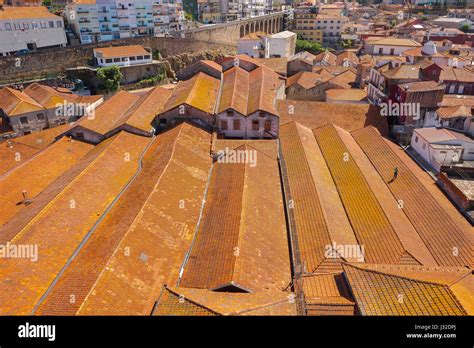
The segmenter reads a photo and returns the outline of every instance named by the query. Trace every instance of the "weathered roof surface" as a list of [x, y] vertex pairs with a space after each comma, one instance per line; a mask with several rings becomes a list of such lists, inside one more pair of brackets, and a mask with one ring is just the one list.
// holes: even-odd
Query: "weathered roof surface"
[[291, 293], [287, 292], [269, 292], [243, 293], [231, 293], [215, 292], [203, 289], [199, 289], [178, 287], [165, 288], [155, 308], [154, 315], [252, 315], [296, 315], [296, 306]]
[[[75, 314], [124, 236], [138, 217], [153, 192], [153, 188], [161, 179], [168, 164], [172, 160], [174, 144], [183, 143], [184, 134], [179, 132], [184, 125], [159, 135], [147, 151], [142, 161], [142, 170], [133, 182], [99, 225], [80, 253], [72, 262], [40, 307], [38, 313], [50, 315], [71, 315]], [[77, 299], [75, 304], [69, 304], [69, 295], [73, 291]]]
[[443, 119], [448, 119], [460, 117], [471, 117], [473, 113], [472, 110], [472, 106], [461, 105], [461, 106], [442, 107], [440, 108], [436, 111], [439, 117]]
[[30, 314], [41, 297], [50, 285], [80, 243], [109, 205], [125, 186], [137, 171], [139, 157], [150, 139], [123, 132], [114, 139], [112, 144], [56, 196], [15, 235], [11, 242], [17, 244], [38, 245], [39, 257], [36, 262], [32, 262], [28, 259], [5, 259], [0, 270], [0, 300], [2, 304], [0, 308], [0, 313], [7, 314]]
[[404, 249], [393, 228], [370, 186], [334, 126], [326, 126], [312, 130], [316, 138], [327, 163], [352, 226], [360, 244], [365, 246], [364, 262], [385, 263], [400, 263], [403, 257]]
[[[276, 139], [270, 139], [260, 140], [256, 139], [251, 141], [251, 146], [258, 151], [274, 159], [278, 159], [278, 144]], [[240, 147], [248, 143], [248, 140], [242, 139], [227, 139], [214, 139], [213, 143], [215, 147], [215, 152], [226, 151], [226, 149], [235, 149]]]
[[14, 116], [36, 111], [42, 111], [44, 110], [41, 104], [40, 104], [28, 95], [17, 90], [6, 87], [1, 89], [0, 90], [0, 107], [9, 117]]
[[337, 75], [329, 80], [329, 83], [336, 85], [342, 88], [350, 89], [355, 82], [356, 80], [356, 75], [353, 71], [349, 70]]
[[20, 165], [36, 154], [39, 150], [33, 147], [24, 144], [18, 143], [11, 141], [7, 141], [0, 143], [0, 176], [4, 174], [10, 170]]
[[[210, 187], [204, 208], [202, 221], [188, 261], [185, 267], [180, 286], [193, 288], [216, 289], [235, 287], [243, 291], [282, 290], [291, 279], [288, 247], [282, 197], [276, 160], [252, 148], [251, 141], [235, 150], [247, 157], [245, 161], [232, 162], [232, 153], [225, 154], [222, 158], [230, 163], [218, 162], [214, 164]], [[255, 164], [252, 165], [250, 156], [254, 156]], [[241, 157], [238, 152], [234, 158]]]
[[280, 125], [293, 121], [298, 122], [307, 127], [313, 128], [321, 127], [332, 123], [346, 130], [351, 131], [362, 128], [368, 125], [372, 125], [379, 129], [382, 134], [388, 134], [387, 118], [381, 116], [377, 107], [370, 105], [362, 105], [330, 104], [322, 102], [287, 100], [282, 100], [277, 102], [278, 111], [280, 116]]
[[471, 271], [464, 268], [459, 268], [415, 266], [383, 265], [363, 265], [343, 264], [344, 271], [352, 293], [356, 300], [359, 311], [363, 315], [463, 315], [472, 314], [472, 305], [467, 304], [471, 301], [469, 298], [474, 290]]
[[[365, 153], [384, 180], [397, 200], [403, 202], [403, 210], [438, 264], [442, 266], [467, 266], [472, 267], [472, 243], [468, 236], [468, 232], [447, 214], [440, 201], [431, 195], [412, 172], [383, 140], [376, 130], [370, 126], [352, 133], [354, 138]], [[398, 168], [398, 178], [392, 182], [388, 183], [393, 178], [393, 171], [394, 167]]]
[[188, 80], [179, 82], [164, 106], [163, 111], [169, 111], [181, 105], [185, 104], [210, 114], [214, 114], [221, 81], [202, 72], [200, 72]]
[[342, 273], [321, 273], [309, 275], [303, 277], [303, 287], [305, 302], [305, 307], [308, 315], [354, 315], [356, 310], [355, 302], [352, 296]]
[[82, 142], [70, 141], [65, 138], [63, 138], [58, 141], [12, 170], [0, 177], [0, 200], [2, 203], [2, 214], [0, 214], [0, 226], [26, 206], [18, 203], [23, 201], [22, 191], [26, 191], [29, 199], [33, 199], [44, 189], [58, 177], [71, 167], [90, 150], [93, 146]]
[[304, 51], [296, 54], [288, 60], [290, 61], [290, 62], [294, 60], [302, 60], [311, 65], [313, 65], [314, 61], [316, 56], [309, 52], [305, 51]]
[[327, 76], [324, 76], [320, 74], [313, 72], [301, 71], [292, 76], [287, 79], [287, 83], [286, 87], [290, 87], [294, 85], [298, 85], [306, 89], [310, 89], [314, 87], [331, 79], [332, 77], [331, 75]]
[[275, 101], [278, 88], [284, 83], [275, 72], [265, 67], [259, 67], [249, 72], [239, 67], [234, 67], [224, 72], [222, 91], [218, 108], [219, 113], [229, 109], [233, 109], [243, 115], [247, 116], [257, 111], [265, 111], [272, 114], [277, 115]]
[[42, 85], [37, 83], [33, 83], [26, 88], [22, 93], [29, 96], [40, 104], [45, 108], [48, 109], [56, 108], [65, 104], [66, 103], [80, 103], [85, 104], [94, 103], [100, 100], [102, 97], [101, 95], [83, 96], [78, 95], [64, 89], [63, 90], [45, 85]]
[[152, 54], [139, 45], [129, 45], [127, 46], [116, 46], [110, 47], [94, 48], [94, 53], [97, 53], [99, 57], [104, 58], [124, 57], [137, 56], [150, 55]]
[[400, 66], [389, 70], [382, 73], [386, 78], [393, 79], [409, 79], [418, 80], [419, 78], [420, 72], [420, 68], [419, 66], [411, 65], [400, 65]]
[[[327, 247], [332, 245], [333, 241], [343, 244], [356, 244], [357, 242], [343, 208], [332, 179], [312, 133], [309, 129], [293, 122], [280, 127], [280, 137], [284, 162], [285, 180], [288, 186], [286, 194], [288, 200], [294, 202], [293, 210], [296, 238], [295, 247], [299, 250], [303, 271], [311, 273], [319, 269], [330, 270], [340, 270], [340, 259], [330, 259], [325, 253]], [[331, 212], [331, 218], [327, 215]]]
[[287, 74], [287, 66], [288, 60], [285, 56], [280, 58], [255, 58], [256, 61], [262, 65], [267, 67], [273, 70], [277, 73], [281, 75], [286, 76]]
[[26, 145], [36, 149], [41, 150], [47, 147], [60, 135], [65, 132], [71, 127], [69, 123], [37, 132], [34, 132], [28, 135], [18, 137], [11, 139], [11, 142], [14, 143]]
[[325, 91], [326, 95], [326, 97], [332, 100], [337, 101], [362, 101], [367, 99], [367, 92], [361, 89], [331, 89]]
[[326, 63], [333, 66], [337, 64], [337, 56], [333, 53], [329, 51], [324, 51], [315, 56], [313, 63], [315, 62], [322, 63]]
[[462, 95], [451, 95], [445, 94], [441, 103], [442, 108], [443, 107], [448, 106], [459, 106], [461, 105], [470, 106], [474, 105], [474, 96]]
[[0, 13], [0, 20], [19, 19], [28, 19], [41, 18], [56, 19], [60, 20], [62, 18], [59, 16], [57, 16], [48, 11], [47, 7], [43, 6], [37, 6], [33, 7], [29, 6], [21, 7], [13, 6], [15, 7], [9, 6], [5, 6]]
[[140, 98], [140, 96], [124, 91], [120, 91], [96, 108], [94, 113], [92, 115], [83, 117], [75, 124], [90, 130], [103, 135], [116, 128], [124, 124], [128, 119], [128, 112]]
[[141, 97], [129, 111], [126, 116], [125, 124], [132, 127], [145, 131], [150, 131], [152, 123], [155, 117], [159, 115], [172, 92], [172, 89], [167, 89], [157, 86]]
[[389, 37], [388, 37], [380, 39], [370, 40], [370, 44], [377, 45], [399, 46], [416, 47], [421, 47], [422, 45], [414, 40], [408, 39]]
[[474, 81], [474, 72], [471, 71], [467, 69], [462, 68], [444, 67], [443, 68], [440, 75], [440, 80], [447, 81], [455, 81], [469, 83], [473, 83]]
[[[95, 281], [96, 271], [92, 273], [91, 279], [87, 279], [88, 288], [93, 283], [91, 290], [87, 289], [85, 299], [78, 310], [78, 314], [149, 315], [161, 291], [164, 284], [177, 284], [182, 263], [192, 241], [196, 228], [212, 160], [209, 155], [211, 134], [187, 123], [183, 123], [163, 134], [163, 149], [158, 145], [157, 151], [162, 151], [170, 158], [165, 168], [160, 174], [154, 186], [145, 185], [145, 190], [152, 190], [145, 203], [117, 246], [106, 250], [107, 256], [103, 259], [97, 255], [93, 259], [101, 264], [106, 263]], [[100, 237], [89, 247], [91, 255], [102, 249], [109, 239], [110, 229], [104, 227]], [[89, 269], [93, 269], [95, 265], [88, 265], [68, 284], [72, 288], [81, 282], [81, 274], [87, 274]], [[109, 223], [113, 226], [121, 221], [120, 212], [128, 210], [127, 205], [113, 214], [113, 218]], [[136, 204], [132, 198], [127, 204]], [[154, 161], [152, 153], [149, 161]]]
[[446, 86], [438, 84], [436, 81], [418, 81], [416, 82], [415, 82], [399, 84], [398, 87], [408, 92], [422, 92], [440, 90], [444, 90]]

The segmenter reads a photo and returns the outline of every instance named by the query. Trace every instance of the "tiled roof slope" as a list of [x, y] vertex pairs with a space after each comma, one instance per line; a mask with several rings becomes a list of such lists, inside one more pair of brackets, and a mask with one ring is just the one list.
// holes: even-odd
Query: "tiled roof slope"
[[303, 287], [305, 302], [305, 306], [308, 315], [354, 315], [356, 310], [355, 302], [352, 296], [342, 273], [329, 273], [327, 274], [316, 274], [308, 275], [303, 277]]
[[94, 224], [137, 171], [139, 156], [151, 139], [126, 133], [120, 133], [114, 140], [114, 144], [110, 146], [71, 182], [20, 231], [16, 235], [11, 242], [15, 244], [29, 244], [38, 245], [39, 257], [36, 262], [32, 262], [28, 259], [5, 259], [0, 270], [0, 314], [28, 314], [32, 312], [36, 304]]
[[[326, 258], [325, 253], [326, 247], [331, 245], [333, 240], [342, 244], [347, 243], [351, 244], [357, 243], [344, 211], [338, 208], [342, 206], [327, 168], [322, 168], [318, 165], [325, 165], [316, 143], [310, 130], [295, 123], [289, 123], [281, 127], [280, 137], [287, 178], [284, 178], [288, 185], [287, 199], [291, 199], [295, 203], [292, 211], [294, 215], [297, 239], [297, 247], [300, 252], [300, 256], [305, 272], [312, 273], [320, 268], [332, 270], [340, 270], [340, 265], [335, 264]], [[326, 214], [326, 209], [338, 217], [329, 219]], [[326, 185], [323, 185], [322, 179]]]
[[7, 141], [0, 143], [0, 175], [2, 175], [16, 167], [20, 165], [36, 154], [39, 150], [30, 146], [15, 142], [6, 140]]
[[319, 128], [313, 131], [329, 168], [354, 231], [360, 244], [365, 246], [365, 261], [376, 263], [399, 263], [404, 252], [402, 245], [374, 193], [345, 145], [338, 134], [335, 127], [331, 125]]
[[67, 170], [76, 164], [78, 160], [84, 156], [93, 146], [82, 142], [70, 141], [64, 137], [32, 158], [0, 177], [0, 200], [2, 203], [2, 214], [0, 214], [0, 227], [25, 206], [22, 204], [17, 204], [23, 200], [22, 191], [27, 191], [28, 199], [33, 199], [44, 189]]
[[54, 142], [56, 138], [67, 131], [72, 126], [69, 124], [62, 125], [37, 132], [34, 132], [28, 135], [18, 137], [11, 139], [12, 143], [22, 144], [41, 150], [47, 147]]
[[369, 104], [365, 105], [328, 104], [323, 102], [284, 100], [277, 101], [277, 106], [280, 117], [280, 126], [288, 122], [295, 121], [309, 128], [316, 128], [331, 124], [336, 125], [348, 131], [356, 130], [364, 127], [368, 125], [372, 125], [379, 129], [382, 135], [388, 135], [388, 129], [387, 118], [381, 116], [377, 107]]
[[[415, 176], [383, 140], [376, 130], [371, 127], [368, 127], [352, 133], [354, 138], [362, 148], [390, 189], [397, 200], [403, 201], [403, 210], [438, 264], [442, 266], [467, 266], [472, 267], [472, 243], [467, 236], [467, 232], [448, 215], [438, 201], [429, 193]], [[398, 178], [392, 182], [388, 183], [393, 176], [393, 170], [396, 166], [398, 170]]]
[[[78, 314], [141, 315], [149, 315], [161, 291], [164, 284], [176, 284], [182, 263], [192, 241], [196, 227], [212, 160], [209, 154], [211, 134], [187, 123], [177, 126], [178, 133], [172, 142], [171, 158], [137, 217], [127, 231], [100, 274], [79, 309]], [[91, 253], [101, 249], [100, 243], [95, 243], [96, 247], [91, 249]], [[107, 240], [107, 236], [102, 236], [102, 240]]]
[[154, 315], [201, 315], [202, 312], [205, 315], [233, 315], [296, 315], [296, 309], [294, 297], [290, 292], [269, 292], [243, 293], [235, 293], [215, 292], [204, 289], [186, 288], [181, 287], [167, 288], [166, 286], [155, 308]]
[[1, 89], [0, 90], [0, 107], [7, 115], [12, 116], [20, 115], [25, 113], [37, 111], [43, 111], [43, 106], [28, 95], [17, 90], [6, 87]]
[[234, 150], [239, 151], [255, 151], [256, 167], [246, 163], [215, 163], [202, 221], [188, 261], [185, 267], [180, 286], [193, 288], [216, 289], [235, 287], [243, 291], [282, 290], [290, 281], [289, 251], [287, 242], [282, 197], [279, 183], [278, 166], [275, 160], [253, 149], [250, 144]]
[[125, 123], [128, 118], [128, 112], [140, 98], [140, 96], [124, 91], [120, 91], [96, 108], [95, 113], [90, 117], [83, 117], [76, 123], [77, 125], [102, 135], [104, 135], [116, 128]]
[[363, 265], [343, 264], [346, 279], [357, 302], [358, 309], [362, 315], [398, 315], [402, 316], [427, 315], [447, 315], [452, 316], [469, 314], [463, 303], [470, 302], [469, 297], [474, 289], [473, 277], [470, 270], [459, 268], [434, 268], [418, 266], [374, 265]]
[[221, 81], [202, 72], [200, 72], [188, 80], [179, 82], [164, 106], [163, 111], [169, 111], [181, 105], [185, 104], [207, 113], [214, 114], [218, 96]]
[[[65, 271], [39, 308], [36, 313], [50, 315], [72, 315], [76, 313], [82, 303], [120, 242], [143, 208], [153, 191], [153, 188], [160, 179], [172, 156], [175, 142], [179, 141], [177, 136], [181, 128], [176, 127], [167, 132], [160, 134], [149, 148], [143, 158], [141, 171], [107, 215], [97, 227], [81, 251]], [[75, 303], [71, 304], [68, 297], [70, 293], [75, 293]]]
[[277, 116], [277, 111], [275, 105], [277, 90], [284, 82], [278, 77], [280, 76], [267, 67], [261, 66], [249, 72], [239, 67], [234, 67], [228, 70], [224, 74], [222, 92], [219, 104], [218, 113], [232, 108], [241, 114], [247, 116], [259, 110], [268, 112]]

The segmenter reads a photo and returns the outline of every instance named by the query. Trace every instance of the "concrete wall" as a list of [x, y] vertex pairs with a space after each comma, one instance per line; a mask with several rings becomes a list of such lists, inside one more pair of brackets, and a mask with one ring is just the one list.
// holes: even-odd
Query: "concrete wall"
[[142, 45], [159, 51], [164, 59], [165, 58], [187, 53], [194, 54], [211, 50], [217, 50], [230, 54], [235, 53], [235, 47], [221, 44], [200, 42], [194, 40], [177, 38], [161, 37], [140, 37], [83, 45], [49, 49], [31, 53], [26, 56], [16, 57], [12, 56], [8, 57], [0, 57], [0, 84], [5, 84], [26, 79], [30, 80], [43, 78], [62, 73], [67, 69], [85, 65], [93, 59], [93, 49], [99, 47], [104, 47], [126, 45]]

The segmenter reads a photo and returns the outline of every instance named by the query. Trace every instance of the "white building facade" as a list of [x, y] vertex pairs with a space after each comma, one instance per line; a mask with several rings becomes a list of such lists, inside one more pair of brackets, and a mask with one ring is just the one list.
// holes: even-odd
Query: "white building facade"
[[23, 49], [27, 49], [31, 51], [42, 48], [64, 46], [68, 43], [64, 29], [64, 22], [62, 18], [49, 12], [46, 7], [4, 7], [0, 12], [0, 55], [9, 55]]

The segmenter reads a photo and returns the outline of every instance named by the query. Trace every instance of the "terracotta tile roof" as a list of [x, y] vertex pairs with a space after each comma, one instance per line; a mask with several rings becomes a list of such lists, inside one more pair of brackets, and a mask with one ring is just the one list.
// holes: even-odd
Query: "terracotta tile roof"
[[94, 53], [99, 57], [103, 58], [126, 57], [136, 56], [151, 55], [151, 53], [146, 50], [142, 46], [138, 45], [130, 45], [126, 46], [114, 46], [110, 47], [94, 48]]
[[305, 307], [308, 315], [355, 315], [355, 302], [352, 296], [342, 273], [330, 273], [328, 274], [315, 274], [302, 277], [305, 302]]
[[451, 95], [445, 94], [441, 103], [442, 108], [443, 107], [452, 106], [462, 106], [460, 105], [470, 106], [474, 105], [474, 96], [462, 95]]
[[325, 91], [326, 95], [326, 97], [332, 100], [343, 101], [362, 101], [367, 99], [367, 92], [361, 89], [330, 89]]
[[[278, 159], [278, 145], [277, 140], [273, 139], [269, 139], [259, 140], [256, 139], [251, 141], [251, 146], [258, 151], [276, 160]], [[223, 151], [227, 148], [230, 149], [235, 149], [249, 143], [249, 141], [244, 139], [227, 139], [216, 139], [213, 141], [215, 148], [214, 152]]]
[[144, 131], [149, 132], [152, 127], [153, 120], [159, 115], [172, 92], [172, 89], [167, 89], [157, 86], [141, 97], [132, 107], [127, 113], [125, 123], [127, 125]]
[[440, 75], [440, 80], [445, 81], [454, 81], [468, 83], [474, 83], [474, 72], [471, 71], [467, 69], [457, 68], [447, 67], [443, 67], [443, 68]]
[[461, 283], [460, 288], [466, 288], [459, 292], [465, 303], [466, 289], [472, 293], [474, 289], [470, 270], [457, 268], [436, 268], [388, 265], [363, 265], [343, 264], [344, 272], [356, 301], [359, 310], [362, 315], [467, 315], [468, 313], [455, 291], [456, 284]]
[[185, 104], [207, 113], [210, 114], [214, 114], [220, 86], [220, 81], [202, 72], [200, 72], [190, 79], [185, 81], [180, 81], [165, 104], [163, 111], [169, 111], [181, 105]]
[[260, 64], [269, 68], [273, 70], [277, 73], [283, 76], [287, 76], [287, 67], [288, 59], [284, 57], [280, 58], [256, 58], [255, 60]]
[[216, 289], [231, 287], [236, 287], [244, 291], [280, 290], [286, 287], [291, 279], [282, 196], [279, 183], [278, 166], [275, 160], [253, 149], [250, 141], [235, 150], [240, 151], [254, 151], [256, 162], [255, 167], [249, 163], [215, 163], [204, 208], [202, 221], [188, 261], [184, 269], [180, 286], [193, 288]]
[[293, 121], [296, 121], [307, 127], [312, 128], [320, 127], [332, 123], [346, 130], [351, 131], [362, 128], [368, 125], [373, 125], [379, 129], [382, 134], [388, 134], [387, 118], [380, 115], [378, 110], [375, 106], [367, 105], [339, 104], [330, 104], [322, 102], [287, 100], [277, 101], [277, 106], [280, 117], [280, 125]]
[[17, 90], [6, 87], [7, 88], [0, 89], [0, 108], [10, 117], [20, 115], [31, 112], [38, 111], [44, 111], [43, 106], [29, 96]]
[[[109, 205], [125, 186], [136, 172], [138, 167], [138, 158], [150, 139], [123, 132], [116, 136], [112, 144], [72, 181], [37, 214], [13, 238], [11, 242], [17, 244], [37, 244], [41, 255], [36, 262], [32, 262], [28, 259], [5, 259], [0, 270], [0, 298], [2, 305], [0, 309], [0, 313], [7, 314], [30, 314], [37, 303], [80, 243]], [[130, 161], [124, 160], [126, 152], [130, 157]], [[23, 294], [20, 299], [19, 293]]]
[[309, 138], [302, 128], [293, 122], [280, 127], [280, 136], [286, 174], [285, 182], [288, 187], [286, 194], [288, 199], [296, 203], [293, 211], [296, 239], [293, 240], [294, 246], [298, 250], [299, 258], [296, 262], [300, 262], [304, 273], [312, 273], [319, 268], [335, 270], [340, 269], [340, 259], [327, 259], [325, 253], [326, 246], [331, 245], [332, 241], [329, 231], [328, 222], [321, 200], [322, 195], [318, 191], [313, 171], [314, 165], [309, 159], [314, 160], [313, 156], [306, 156], [310, 146], [302, 141]]
[[472, 106], [461, 105], [461, 106], [442, 107], [440, 108], [436, 111], [438, 116], [443, 119], [447, 119], [461, 117], [470, 117], [473, 115]]
[[315, 87], [320, 84], [326, 82], [332, 78], [332, 76], [324, 76], [317, 73], [311, 72], [302, 71], [292, 76], [287, 79], [287, 86], [285, 87], [290, 87], [296, 84], [306, 89], [310, 89]]
[[[367, 182], [349, 150], [345, 145], [334, 126], [326, 126], [312, 130], [313, 131], [329, 168], [350, 221], [359, 242], [365, 249], [364, 257], [366, 262], [385, 263], [399, 263], [404, 253], [404, 249], [393, 228], [370, 186]], [[341, 160], [348, 153], [347, 161]]]
[[[51, 315], [71, 315], [75, 314], [112, 256], [122, 239], [145, 207], [154, 192], [154, 188], [162, 177], [173, 156], [173, 148], [185, 143], [184, 132], [180, 132], [184, 125], [159, 135], [147, 151], [142, 161], [142, 170], [121, 198], [97, 227], [93, 234], [76, 258], [71, 263], [36, 313]], [[69, 295], [73, 291], [77, 299], [75, 304], [69, 304]]]
[[399, 38], [389, 37], [385, 37], [387, 38], [377, 39], [371, 40], [370, 44], [377, 45], [398, 46], [419, 47], [423, 46], [422, 45], [414, 40]]
[[0, 200], [5, 209], [0, 216], [0, 226], [25, 207], [23, 204], [16, 204], [23, 200], [22, 193], [24, 189], [28, 194], [28, 199], [34, 199], [37, 195], [57, 178], [70, 168], [94, 146], [91, 145], [62, 138], [58, 141], [7, 173], [0, 177]]
[[295, 54], [294, 56], [289, 59], [290, 62], [294, 60], [302, 60], [311, 65], [313, 65], [316, 57], [315, 55], [309, 52], [305, 51]]
[[53, 14], [48, 11], [47, 7], [43, 6], [37, 6], [33, 7], [29, 6], [23, 7], [19, 7], [5, 6], [0, 12], [0, 20], [21, 19], [28, 19], [41, 18], [56, 19], [60, 20], [62, 18]]
[[438, 84], [438, 82], [434, 81], [419, 81], [417, 82], [413, 82], [409, 83], [399, 84], [398, 87], [408, 92], [424, 92], [429, 91], [444, 90], [446, 86]]
[[41, 150], [47, 147], [60, 135], [69, 130], [70, 126], [69, 124], [59, 125], [59, 126], [37, 132], [34, 132], [28, 135], [17, 137], [11, 140], [12, 142], [29, 146], [36, 149]]
[[7, 140], [7, 141], [0, 143], [0, 176], [20, 165], [36, 154], [39, 150], [30, 146], [23, 144]]
[[136, 102], [140, 101], [140, 96], [124, 91], [120, 91], [96, 108], [93, 117], [83, 117], [75, 124], [95, 132], [99, 134], [104, 135], [127, 122], [129, 114], [128, 113], [132, 108]]
[[453, 220], [443, 207], [440, 202], [431, 195], [412, 172], [400, 159], [384, 141], [373, 127], [368, 127], [351, 133], [384, 180], [388, 182], [393, 176], [393, 168], [398, 167], [398, 178], [388, 185], [395, 198], [404, 202], [403, 210], [438, 264], [442, 266], [472, 266], [472, 254], [468, 232]]
[[314, 57], [313, 63], [315, 62], [322, 63], [326, 63], [329, 65], [333, 66], [337, 65], [337, 56], [333, 53], [329, 51], [325, 51], [320, 53]]
[[389, 70], [382, 73], [386, 78], [391, 79], [409, 79], [418, 80], [419, 78], [420, 72], [420, 68], [419, 66], [411, 65], [400, 65], [400, 66]]
[[352, 87], [356, 80], [356, 74], [352, 71], [348, 70], [330, 79], [328, 82], [337, 86], [348, 89], [352, 88]]
[[[211, 134], [187, 123], [183, 123], [158, 136], [159, 145], [149, 156], [149, 166], [155, 166], [154, 162], [158, 153], [164, 153], [158, 160], [165, 165], [164, 169], [158, 170], [153, 177], [153, 168], [147, 169], [152, 177], [141, 184], [149, 195], [144, 204], [134, 198], [134, 194], [123, 203], [123, 207], [116, 211], [103, 227], [82, 258], [87, 259], [89, 254], [95, 256], [89, 265], [79, 265], [56, 298], [60, 299], [79, 284], [83, 284], [83, 274], [91, 274], [85, 281], [85, 290], [81, 291], [80, 298], [86, 296], [79, 309], [78, 314], [149, 315], [165, 284], [177, 284], [183, 259], [190, 247], [196, 228], [212, 160], [209, 155]], [[130, 204], [142, 206], [129, 228], [130, 216], [122, 220], [121, 214], [129, 215]], [[121, 225], [123, 223], [127, 231], [114, 231], [106, 226]], [[154, 180], [156, 184], [150, 184], [148, 180]], [[98, 250], [106, 255], [97, 255]], [[101, 264], [98, 271], [95, 263]], [[55, 308], [53, 301], [49, 308]], [[112, 245], [107, 244], [112, 238]], [[115, 247], [118, 239], [120, 243]], [[108, 245], [106, 250], [103, 245]], [[125, 253], [130, 249], [130, 254]]]
[[154, 315], [257, 315], [296, 315], [295, 303], [291, 301], [291, 293], [279, 292], [234, 293], [215, 292], [203, 289], [197, 289], [178, 287], [173, 287], [169, 288], [165, 288], [155, 308]]
[[57, 89], [49, 86], [43, 85], [37, 83], [33, 83], [26, 88], [22, 93], [29, 96], [36, 101], [46, 109], [51, 109], [55, 108], [59, 105], [63, 105], [65, 103], [94, 103], [100, 100], [102, 97], [101, 95], [89, 96], [82, 96], [75, 94], [71, 92], [64, 92], [68, 90]]
[[265, 111], [274, 115], [278, 115], [275, 105], [275, 101], [278, 87], [284, 83], [276, 73], [265, 67], [259, 67], [249, 72], [239, 67], [235, 67], [228, 70], [224, 73], [222, 91], [218, 108], [219, 113], [229, 109], [232, 109], [247, 117], [257, 111]]
[[346, 60], [353, 63], [354, 64], [358, 64], [359, 62], [359, 58], [356, 53], [355, 51], [349, 50], [345, 50], [345, 51], [337, 55], [336, 65], [342, 66]]

